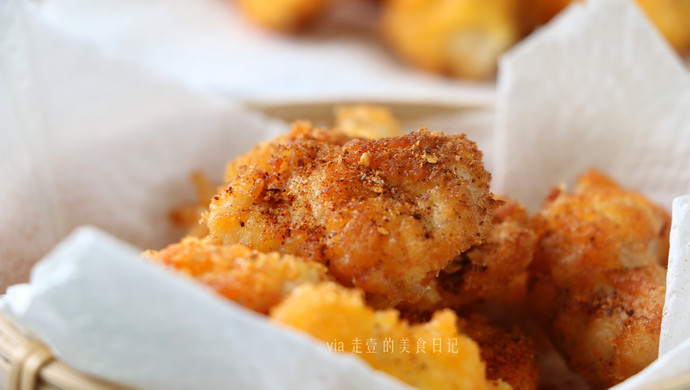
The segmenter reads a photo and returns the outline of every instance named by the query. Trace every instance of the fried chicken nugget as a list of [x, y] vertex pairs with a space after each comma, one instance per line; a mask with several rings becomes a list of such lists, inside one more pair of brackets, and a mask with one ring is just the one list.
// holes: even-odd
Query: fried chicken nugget
[[[269, 144], [272, 157], [260, 167], [244, 166], [211, 203], [208, 224], [211, 236], [224, 244], [244, 244], [261, 251], [293, 254], [325, 264], [338, 281], [345, 285], [358, 287], [369, 293], [384, 295], [394, 303], [417, 300], [437, 274], [459, 254], [484, 241], [491, 226], [491, 214], [497, 203], [489, 191], [490, 175], [484, 170], [477, 146], [463, 136], [451, 136], [421, 130], [408, 135], [377, 140], [352, 139], [341, 146], [309, 137], [287, 136], [292, 141]], [[305, 129], [294, 129], [298, 134]]]
[[488, 79], [495, 75], [498, 59], [503, 53], [520, 39], [520, 26], [517, 14], [515, 0], [388, 0], [383, 8], [383, 31], [391, 45], [401, 57], [416, 66], [429, 71], [457, 77], [475, 79]]
[[244, 14], [257, 24], [268, 29], [280, 31], [295, 31], [302, 28], [321, 14], [323, 10], [329, 2], [329, 0], [237, 0], [237, 3]]
[[292, 256], [273, 253], [260, 253], [242, 245], [221, 246], [213, 244], [210, 240], [187, 237], [179, 243], [173, 244], [160, 251], [146, 251], [143, 256], [189, 276], [206, 285], [225, 297], [259, 313], [267, 314], [270, 308], [279, 303], [294, 287], [307, 283], [315, 283], [329, 279], [326, 275], [326, 269], [323, 265]]
[[482, 360], [487, 363], [487, 379], [492, 380], [502, 380], [511, 386], [515, 390], [536, 390], [539, 377], [540, 368], [536, 358], [536, 350], [533, 342], [516, 327], [509, 331], [505, 331], [493, 325], [484, 317], [473, 313], [468, 319], [460, 318], [459, 323], [460, 330], [477, 342], [480, 348]]
[[[303, 331], [326, 343], [331, 350], [355, 353], [373, 367], [416, 387], [427, 390], [454, 389], [488, 389], [495, 385], [486, 379], [485, 366], [480, 357], [480, 352], [476, 343], [459, 333], [456, 324], [457, 318], [451, 310], [439, 311], [427, 324], [409, 325], [400, 319], [396, 310], [375, 311], [365, 305], [361, 291], [347, 289], [334, 283], [323, 283], [316, 285], [304, 285], [297, 288], [280, 304], [271, 311], [271, 317], [277, 321]], [[498, 382], [497, 388], [510, 389], [508, 385]], [[434, 353], [434, 345], [441, 349]], [[423, 344], [424, 352], [420, 349]]]
[[533, 251], [536, 237], [528, 222], [528, 217], [525, 208], [516, 201], [508, 200], [505, 204], [498, 208], [493, 218], [494, 227], [489, 234], [486, 241], [479, 246], [464, 253], [442, 271], [436, 281], [440, 294], [449, 305], [455, 307], [474, 301], [502, 294], [510, 288], [512, 281], [526, 271], [533, 258]]
[[[493, 215], [493, 225], [485, 241], [460, 255], [441, 271], [437, 278], [431, 283], [420, 301], [411, 305], [403, 304], [400, 308], [407, 318], [422, 318], [438, 309], [448, 307], [456, 309], [468, 304], [488, 298], [500, 296], [510, 291], [511, 297], [517, 299], [524, 296], [526, 273], [528, 267], [532, 260], [536, 237], [531, 227], [526, 210], [519, 202], [505, 198], [503, 204], [496, 209]], [[386, 305], [375, 301], [371, 303], [378, 308]]]
[[557, 189], [549, 196], [534, 222], [538, 242], [531, 270], [529, 302], [531, 307], [557, 347], [564, 354], [570, 365], [596, 388], [605, 388], [615, 385], [636, 373], [656, 359], [665, 292], [665, 267], [669, 246], [670, 217], [664, 210], [654, 205], [640, 194], [623, 189], [599, 172], [591, 171], [582, 176], [574, 193], [569, 194]]

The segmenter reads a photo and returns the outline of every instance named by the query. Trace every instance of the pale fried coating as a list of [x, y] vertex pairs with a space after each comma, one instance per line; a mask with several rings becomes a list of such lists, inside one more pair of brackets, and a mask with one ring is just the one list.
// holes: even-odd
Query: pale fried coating
[[505, 331], [493, 325], [484, 317], [475, 314], [466, 319], [460, 319], [459, 324], [461, 331], [479, 344], [482, 359], [487, 365], [487, 379], [492, 380], [503, 380], [517, 390], [536, 390], [540, 369], [536, 357], [536, 350], [533, 342], [520, 331], [516, 326], [509, 331]]
[[657, 356], [660, 328], [665, 292], [665, 265], [668, 253], [670, 218], [668, 214], [638, 193], [624, 190], [599, 172], [591, 171], [582, 176], [574, 193], [569, 195], [558, 188], [549, 196], [534, 222], [538, 243], [531, 271], [529, 303], [557, 347], [566, 357], [570, 365], [596, 388], [605, 388], [616, 384], [636, 373], [653, 361]]
[[308, 137], [289, 137], [291, 142], [278, 142], [271, 147], [272, 156], [263, 167], [243, 166], [211, 204], [208, 225], [211, 236], [224, 244], [244, 244], [261, 251], [293, 254], [325, 264], [338, 281], [347, 286], [356, 286], [369, 293], [383, 295], [393, 302], [418, 300], [423, 293], [427, 284], [460, 253], [484, 241], [491, 226], [491, 215], [496, 203], [489, 191], [490, 175], [484, 170], [477, 146], [465, 137], [431, 133], [423, 129], [408, 135], [377, 140], [354, 139], [340, 146]]
[[335, 124], [334, 129], [354, 138], [376, 139], [381, 138], [398, 136], [402, 135], [399, 123], [388, 109], [380, 106], [364, 105], [353, 105], [349, 106], [340, 106], [335, 108]]
[[325, 267], [320, 264], [306, 261], [297, 257], [272, 253], [260, 253], [242, 245], [221, 246], [213, 244], [210, 240], [187, 237], [179, 243], [173, 244], [160, 251], [146, 251], [144, 256], [195, 279], [229, 299], [257, 312], [267, 314], [269, 309], [280, 302], [288, 293], [298, 285], [328, 280]]
[[[690, 51], [690, 0], [635, 0], [646, 15], [675, 50], [680, 53], [684, 53]], [[521, 18], [528, 31], [546, 23], [554, 16], [570, 4], [579, 0], [520, 0], [523, 5], [521, 9]]]
[[[503, 204], [494, 211], [491, 231], [484, 242], [461, 254], [442, 270], [436, 279], [431, 282], [422, 299], [414, 304], [400, 306], [401, 310], [412, 318], [441, 308], [448, 307], [457, 309], [465, 305], [488, 298], [497, 297], [510, 292], [512, 298], [518, 300], [524, 296], [524, 282], [527, 269], [532, 260], [536, 237], [531, 227], [526, 209], [518, 202], [504, 197]], [[375, 307], [383, 306], [380, 302], [374, 301]]]
[[[420, 389], [487, 389], [490, 385], [485, 376], [485, 364], [481, 361], [479, 347], [470, 338], [458, 333], [455, 314], [449, 310], [438, 312], [428, 323], [412, 326], [401, 320], [396, 310], [375, 311], [365, 305], [361, 291], [345, 288], [333, 283], [324, 283], [316, 285], [304, 285], [297, 288], [280, 304], [271, 311], [271, 316], [274, 320], [306, 332], [329, 345], [331, 349], [338, 350], [338, 342], [343, 342], [342, 352], [356, 353], [356, 345], [359, 340], [359, 356], [373, 367]], [[440, 352], [434, 353], [433, 346], [440, 341]], [[449, 342], [456, 345], [457, 354], [450, 350]], [[424, 352], [418, 351], [418, 344], [425, 347]], [[407, 344], [407, 351], [404, 350], [403, 344]]]
[[388, 40], [401, 57], [418, 67], [430, 71], [463, 78], [482, 79], [493, 77], [496, 72], [498, 57], [520, 39], [520, 29], [516, 7], [516, 0], [390, 0], [385, 3], [383, 18], [383, 30]]
[[239, 7], [253, 22], [267, 29], [282, 31], [295, 31], [304, 27], [321, 14], [323, 10], [329, 2], [329, 0], [236, 0]]

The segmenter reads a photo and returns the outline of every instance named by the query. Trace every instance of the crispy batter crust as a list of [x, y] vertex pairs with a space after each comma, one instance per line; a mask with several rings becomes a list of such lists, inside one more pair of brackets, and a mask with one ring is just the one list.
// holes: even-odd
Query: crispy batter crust
[[361, 287], [365, 292], [384, 295], [394, 304], [400, 301], [416, 301], [439, 272], [459, 254], [483, 242], [491, 226], [491, 215], [497, 203], [489, 191], [490, 175], [484, 170], [477, 146], [463, 136], [450, 136], [421, 130], [405, 136], [375, 140], [354, 139], [340, 145], [343, 136], [323, 136], [321, 131], [297, 126], [290, 134], [256, 149], [259, 157], [245, 156], [243, 162], [259, 161], [255, 166], [240, 166], [225, 188], [211, 203], [208, 226], [212, 236], [224, 244], [241, 243], [261, 251], [299, 255], [326, 265], [331, 273], [344, 285]]
[[342, 131], [335, 131], [318, 128], [314, 128], [310, 122], [306, 121], [296, 121], [289, 132], [281, 135], [271, 140], [260, 143], [248, 152], [227, 163], [225, 175], [225, 183], [232, 181], [237, 175], [241, 166], [249, 166], [266, 171], [276, 169], [270, 163], [274, 154], [279, 152], [283, 148], [288, 148], [293, 144], [307, 143], [322, 144], [328, 144], [336, 146], [341, 146], [353, 138]]
[[[479, 348], [470, 338], [458, 333], [455, 314], [449, 310], [438, 312], [427, 324], [409, 325], [400, 319], [396, 310], [375, 311], [364, 304], [362, 292], [345, 288], [334, 283], [324, 283], [317, 285], [305, 285], [298, 288], [282, 303], [271, 311], [271, 317], [277, 321], [304, 331], [334, 347], [338, 341], [344, 342], [343, 352], [353, 352], [353, 341], [359, 340], [359, 356], [373, 367], [421, 389], [487, 389], [490, 385], [485, 376], [485, 364], [481, 361]], [[434, 343], [440, 342], [440, 352], [433, 353]], [[455, 354], [448, 347], [448, 341], [456, 344]], [[418, 352], [418, 343], [424, 345], [424, 352]], [[407, 351], [402, 348], [406, 339]], [[374, 353], [367, 353], [371, 347]]]
[[527, 223], [527, 214], [524, 208], [519, 203], [511, 200], [499, 208], [494, 216], [494, 228], [489, 234], [486, 241], [479, 246], [464, 253], [443, 270], [437, 279], [438, 290], [448, 306], [456, 307], [474, 301], [499, 295], [505, 293], [510, 287], [513, 280], [524, 272], [532, 261], [534, 245], [536, 238], [534, 233]]
[[460, 328], [462, 332], [470, 337], [480, 345], [482, 359], [487, 363], [487, 379], [492, 380], [500, 379], [511, 385], [514, 390], [536, 390], [539, 376], [540, 368], [535, 356], [536, 350], [533, 342], [522, 333], [516, 326], [509, 331], [505, 331], [493, 325], [485, 317], [475, 314], [466, 319], [460, 319]]
[[[499, 297], [509, 292], [517, 300], [516, 293], [524, 298], [524, 284], [521, 283], [532, 260], [536, 237], [530, 225], [527, 213], [523, 206], [516, 201], [503, 198], [503, 204], [494, 211], [493, 218], [493, 226], [485, 241], [458, 256], [440, 272], [439, 276], [430, 284], [423, 297], [417, 303], [410, 305], [403, 304], [400, 308], [408, 318], [424, 318], [437, 309], [447, 307], [458, 309], [466, 305], [486, 298]], [[372, 304], [378, 307], [386, 306], [373, 297]]]
[[580, 373], [596, 388], [610, 387], [641, 370], [656, 358], [665, 291], [665, 265], [668, 252], [669, 215], [639, 194], [624, 190], [599, 172], [591, 171], [582, 176], [574, 193], [568, 194], [557, 188], [547, 199], [543, 208], [535, 218], [534, 226], [538, 237], [538, 243], [531, 271], [530, 290], [530, 305], [552, 338], [555, 344], [564, 354], [573, 368]]
[[297, 257], [272, 253], [260, 253], [243, 245], [221, 246], [215, 245], [208, 239], [200, 239], [189, 237], [160, 251], [146, 251], [144, 256], [193, 278], [206, 285], [227, 298], [257, 312], [267, 314], [269, 309], [280, 302], [292, 289], [299, 285], [327, 280], [326, 269], [320, 264], [306, 261]]

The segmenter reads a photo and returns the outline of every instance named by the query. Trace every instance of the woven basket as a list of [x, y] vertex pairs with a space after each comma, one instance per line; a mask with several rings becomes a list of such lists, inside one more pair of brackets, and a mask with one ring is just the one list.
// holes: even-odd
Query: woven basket
[[[30, 339], [24, 335], [0, 315], [0, 389], [11, 390], [134, 390], [134, 389], [94, 378], [76, 371], [54, 358], [48, 348], [41, 343]], [[683, 390], [690, 389], [690, 373], [650, 386], [646, 386], [639, 390]]]

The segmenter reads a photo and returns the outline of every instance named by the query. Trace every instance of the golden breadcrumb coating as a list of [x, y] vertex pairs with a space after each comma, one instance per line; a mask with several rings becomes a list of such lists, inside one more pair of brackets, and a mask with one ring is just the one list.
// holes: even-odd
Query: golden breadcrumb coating
[[390, 0], [385, 3], [383, 18], [383, 31], [391, 45], [404, 59], [425, 70], [464, 78], [485, 79], [495, 76], [499, 56], [520, 39], [520, 32], [516, 0]]
[[[635, 0], [641, 9], [674, 49], [681, 54], [690, 50], [690, 0]], [[579, 0], [520, 0], [524, 3], [521, 9], [521, 17], [527, 31], [544, 24], [570, 4]]]
[[356, 138], [376, 139], [381, 138], [398, 136], [402, 135], [399, 122], [388, 109], [379, 106], [363, 105], [354, 105], [350, 106], [340, 106], [335, 108], [335, 123], [334, 130], [339, 131], [351, 137]]
[[[352, 139], [341, 146], [334, 142], [319, 140], [322, 131], [314, 130], [312, 135], [305, 136], [303, 127], [299, 124], [289, 135], [274, 143], [265, 144], [256, 150], [260, 155], [270, 148], [271, 159], [253, 166], [239, 166], [237, 174], [211, 202], [208, 223], [211, 236], [226, 245], [240, 243], [261, 251], [293, 254], [325, 264], [338, 281], [347, 286], [356, 286], [369, 293], [383, 295], [393, 302], [414, 301], [420, 298], [428, 284], [459, 254], [484, 241], [491, 226], [491, 216], [496, 203], [489, 191], [490, 175], [485, 171], [476, 145], [462, 136], [450, 136], [423, 129], [408, 135], [377, 140]], [[243, 161], [251, 161], [252, 157], [244, 156]]]
[[530, 305], [558, 348], [562, 351], [571, 366], [588, 380], [594, 388], [606, 388], [614, 385], [636, 373], [656, 359], [665, 292], [665, 267], [668, 251], [670, 217], [664, 210], [654, 205], [640, 194], [622, 189], [601, 173], [592, 170], [582, 176], [574, 193], [569, 194], [557, 189], [548, 197], [543, 208], [535, 217], [534, 225], [538, 240], [534, 261], [531, 267], [530, 294]]
[[308, 24], [321, 14], [323, 10], [329, 2], [329, 0], [236, 0], [241, 11], [247, 15], [252, 21], [261, 26], [268, 29], [280, 31], [296, 31]]
[[229, 183], [237, 176], [239, 168], [243, 166], [251, 166], [266, 171], [277, 169], [274, 165], [271, 165], [272, 157], [282, 149], [292, 144], [298, 144], [308, 142], [337, 145], [335, 146], [341, 146], [353, 138], [342, 132], [313, 127], [311, 123], [307, 121], [296, 121], [289, 132], [281, 135], [271, 140], [262, 142], [246, 153], [229, 162], [226, 166], [225, 179], [225, 183]]
[[309, 121], [296, 121], [293, 125], [291, 131], [272, 140], [260, 143], [250, 151], [239, 157], [227, 163], [225, 177], [225, 182], [232, 180], [236, 175], [239, 167], [245, 165], [258, 167], [265, 170], [271, 168], [267, 165], [278, 144], [287, 144], [307, 140], [312, 140], [341, 146], [352, 138], [358, 138], [375, 139], [402, 135], [399, 123], [388, 109], [380, 106], [364, 105], [343, 105], [335, 108], [335, 124], [332, 130], [314, 128]]
[[[323, 283], [316, 285], [304, 285], [297, 288], [280, 304], [271, 311], [271, 317], [277, 321], [303, 331], [326, 343], [333, 350], [339, 350], [337, 342], [343, 342], [341, 352], [356, 353], [359, 344], [359, 356], [373, 367], [409, 384], [425, 390], [438, 389], [487, 389], [490, 385], [486, 378], [485, 365], [481, 360], [478, 346], [470, 338], [458, 333], [455, 314], [449, 310], [437, 312], [428, 324], [410, 325], [400, 319], [396, 310], [375, 311], [365, 305], [361, 291], [345, 288], [334, 283]], [[424, 344], [424, 353], [417, 346]], [[441, 346], [434, 354], [434, 345]], [[454, 350], [450, 349], [449, 342], [454, 346]]]
[[516, 326], [509, 331], [505, 331], [493, 325], [483, 316], [473, 314], [467, 319], [459, 319], [460, 331], [473, 339], [480, 347], [482, 360], [487, 363], [487, 379], [492, 380], [502, 380], [510, 385], [514, 390], [536, 390], [540, 369], [536, 356], [536, 350], [533, 342], [522, 333]]
[[195, 279], [229, 299], [257, 312], [267, 314], [269, 309], [280, 302], [288, 293], [298, 285], [328, 280], [325, 267], [320, 264], [306, 261], [297, 257], [272, 253], [260, 253], [242, 245], [221, 246], [215, 245], [208, 239], [186, 237], [179, 243], [173, 244], [160, 251], [146, 251], [144, 256]]

